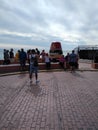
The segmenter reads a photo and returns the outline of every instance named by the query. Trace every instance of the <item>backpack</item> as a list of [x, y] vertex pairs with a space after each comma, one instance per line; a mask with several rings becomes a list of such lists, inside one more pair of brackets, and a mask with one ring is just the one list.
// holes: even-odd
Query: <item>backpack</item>
[[38, 66], [38, 63], [36, 55], [35, 57], [31, 57], [30, 61], [32, 65], [33, 64], [34, 66]]

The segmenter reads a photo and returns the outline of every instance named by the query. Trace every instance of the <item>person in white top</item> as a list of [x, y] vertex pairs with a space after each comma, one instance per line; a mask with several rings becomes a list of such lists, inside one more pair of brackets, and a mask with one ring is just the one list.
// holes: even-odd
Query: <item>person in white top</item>
[[29, 73], [30, 83], [32, 83], [33, 72], [34, 74], [35, 72], [35, 75], [36, 83], [40, 82], [38, 80], [38, 58], [37, 54], [36, 54], [34, 49], [33, 48], [32, 53], [33, 54], [29, 55], [30, 61], [30, 69]]
[[50, 69], [51, 65], [51, 61], [49, 57], [48, 53], [45, 54], [45, 58], [46, 68], [47, 70]]

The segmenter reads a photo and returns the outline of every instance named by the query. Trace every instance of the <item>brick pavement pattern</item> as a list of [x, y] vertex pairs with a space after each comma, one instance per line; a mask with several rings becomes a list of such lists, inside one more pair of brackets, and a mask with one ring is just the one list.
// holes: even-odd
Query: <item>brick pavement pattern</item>
[[60, 72], [47, 72], [39, 73], [39, 78], [40, 82], [36, 85], [34, 80], [32, 84], [29, 83], [29, 78], [28, 74], [13, 75], [9, 76], [0, 77], [0, 130], [98, 130], [98, 73], [96, 72], [85, 71], [83, 72], [78, 71], [74, 73], [66, 72], [67, 71], [64, 71]]

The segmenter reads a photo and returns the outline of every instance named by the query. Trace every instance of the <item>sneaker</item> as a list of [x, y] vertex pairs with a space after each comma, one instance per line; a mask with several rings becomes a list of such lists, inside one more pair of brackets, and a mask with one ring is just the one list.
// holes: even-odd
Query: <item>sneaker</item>
[[37, 81], [36, 79], [36, 84], [39, 83], [38, 79]]

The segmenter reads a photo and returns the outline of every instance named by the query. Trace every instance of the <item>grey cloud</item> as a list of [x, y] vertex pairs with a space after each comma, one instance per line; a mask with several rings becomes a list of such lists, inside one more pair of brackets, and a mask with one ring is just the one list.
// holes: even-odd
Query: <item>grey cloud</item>
[[[36, 38], [32, 36], [33, 37], [26, 37], [15, 35], [13, 36], [12, 34], [8, 35], [7, 34], [0, 36], [1, 41], [6, 43], [7, 40], [13, 42], [26, 44], [26, 42], [30, 43], [35, 42], [35, 44], [39, 44], [42, 46], [41, 42], [42, 43], [46, 45], [44, 46], [48, 46], [48, 44], [55, 40], [61, 41], [64, 46], [68, 43], [69, 46], [73, 46], [75, 45], [74, 41], [76, 40], [76, 44], [88, 44], [86, 41], [88, 39], [93, 40], [94, 38], [97, 39], [95, 33], [92, 33], [92, 31], [98, 33], [98, 18], [97, 14], [98, 10], [98, 4], [97, 0], [93, 1], [93, 0], [46, 0], [38, 0], [34, 1], [30, 0], [24, 2], [24, 0], [15, 0], [11, 1], [7, 0], [1, 0], [0, 7], [0, 29], [2, 29], [14, 32], [23, 34], [26, 33], [31, 34], [35, 34]], [[66, 34], [70, 34], [68, 38], [70, 40], [65, 40], [66, 38], [60, 36]], [[74, 35], [74, 34], [78, 34], [80, 36], [75, 37], [73, 41]], [[57, 33], [55, 30], [57, 26]], [[77, 42], [78, 40], [80, 42], [78, 43]]]

